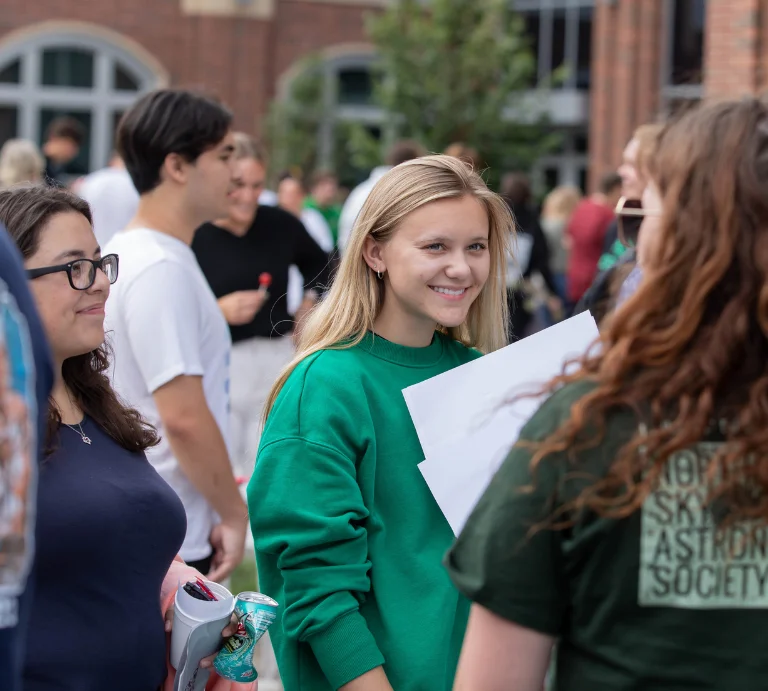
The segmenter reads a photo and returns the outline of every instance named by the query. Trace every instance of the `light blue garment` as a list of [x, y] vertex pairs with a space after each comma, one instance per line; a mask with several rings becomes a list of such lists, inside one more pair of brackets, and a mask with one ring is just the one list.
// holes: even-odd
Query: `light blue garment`
[[624, 281], [620, 289], [616, 305], [617, 309], [630, 297], [634, 294], [642, 281], [643, 273], [639, 264], [636, 264]]

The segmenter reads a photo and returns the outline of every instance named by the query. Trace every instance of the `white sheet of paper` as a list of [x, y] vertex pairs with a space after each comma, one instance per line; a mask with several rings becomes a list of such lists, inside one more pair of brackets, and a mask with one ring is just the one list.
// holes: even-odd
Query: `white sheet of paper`
[[530, 397], [508, 402], [520, 393], [537, 393], [543, 384], [561, 373], [567, 361], [584, 353], [600, 334], [590, 313], [583, 313], [491, 354], [404, 390], [404, 396], [426, 458], [419, 467], [442, 511], [457, 534], [527, 421], [540, 405], [541, 397]]

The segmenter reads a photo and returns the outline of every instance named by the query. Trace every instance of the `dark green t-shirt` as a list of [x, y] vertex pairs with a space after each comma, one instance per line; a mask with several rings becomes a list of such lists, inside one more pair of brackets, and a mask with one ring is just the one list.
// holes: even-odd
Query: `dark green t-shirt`
[[[564, 454], [546, 457], [532, 479], [529, 469], [530, 450], [513, 449], [473, 513], [446, 560], [450, 574], [460, 591], [473, 601], [508, 620], [559, 639], [554, 688], [558, 691], [680, 691], [684, 690], [755, 691], [768, 688], [768, 530], [760, 527], [753, 541], [744, 540], [749, 528], [740, 524], [722, 534], [715, 531], [711, 513], [703, 508], [703, 472], [718, 443], [705, 442], [671, 457], [662, 478], [639, 512], [624, 520], [607, 520], [590, 513], [578, 516], [570, 529], [528, 531], [588, 484], [588, 479], [575, 480], [568, 474], [577, 467], [584, 476], [603, 476], [617, 452], [637, 430], [638, 420], [631, 412], [617, 412], [608, 417], [605, 440], [596, 448], [580, 452], [567, 467]], [[589, 390], [589, 384], [576, 384], [561, 389], [545, 403], [523, 430], [522, 439], [542, 440], [568, 418], [571, 405]], [[519, 491], [534, 482], [532, 494]]]

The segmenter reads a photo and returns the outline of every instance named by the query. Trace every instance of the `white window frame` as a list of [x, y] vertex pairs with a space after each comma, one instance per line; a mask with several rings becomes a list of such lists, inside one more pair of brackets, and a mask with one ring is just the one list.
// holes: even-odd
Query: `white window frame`
[[672, 78], [674, 51], [675, 27], [674, 23], [675, 13], [675, 0], [663, 0], [661, 30], [666, 33], [661, 33], [665, 38], [665, 42], [660, 74], [661, 94], [665, 117], [670, 115], [672, 101], [681, 100], [694, 102], [699, 101], [704, 97], [704, 83], [693, 85], [672, 85]]
[[[163, 84], [162, 75], [131, 52], [104, 37], [83, 31], [63, 29], [40, 33], [0, 44], [0, 70], [17, 60], [21, 61], [19, 84], [0, 84], [0, 107], [14, 107], [18, 109], [18, 137], [39, 142], [40, 112], [42, 108], [85, 110], [91, 112], [90, 152], [89, 169], [94, 170], [105, 165], [110, 157], [113, 141], [113, 113], [127, 109], [144, 93]], [[89, 88], [42, 86], [42, 54], [45, 49], [75, 49], [92, 51], [94, 55], [94, 86]], [[129, 71], [139, 84], [139, 91], [117, 91], [113, 84], [114, 67], [118, 63]]]
[[[378, 57], [373, 53], [349, 53], [325, 58], [322, 63], [322, 77], [324, 81], [323, 95], [325, 116], [320, 125], [318, 136], [318, 165], [323, 168], [329, 167], [333, 159], [334, 139], [334, 130], [336, 122], [357, 122], [367, 125], [374, 125], [385, 129], [386, 119], [384, 111], [379, 106], [359, 104], [340, 104], [338, 100], [338, 82], [340, 71], [347, 69], [365, 69], [370, 71]], [[387, 133], [381, 132], [385, 138]]]

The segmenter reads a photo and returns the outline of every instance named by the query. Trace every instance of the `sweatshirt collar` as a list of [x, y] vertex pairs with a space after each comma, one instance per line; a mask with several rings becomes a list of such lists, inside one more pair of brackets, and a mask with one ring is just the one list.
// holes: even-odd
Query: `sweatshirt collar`
[[436, 331], [429, 346], [419, 348], [400, 345], [368, 331], [358, 346], [375, 357], [397, 364], [410, 367], [429, 367], [435, 365], [440, 359], [443, 353], [443, 339]]

